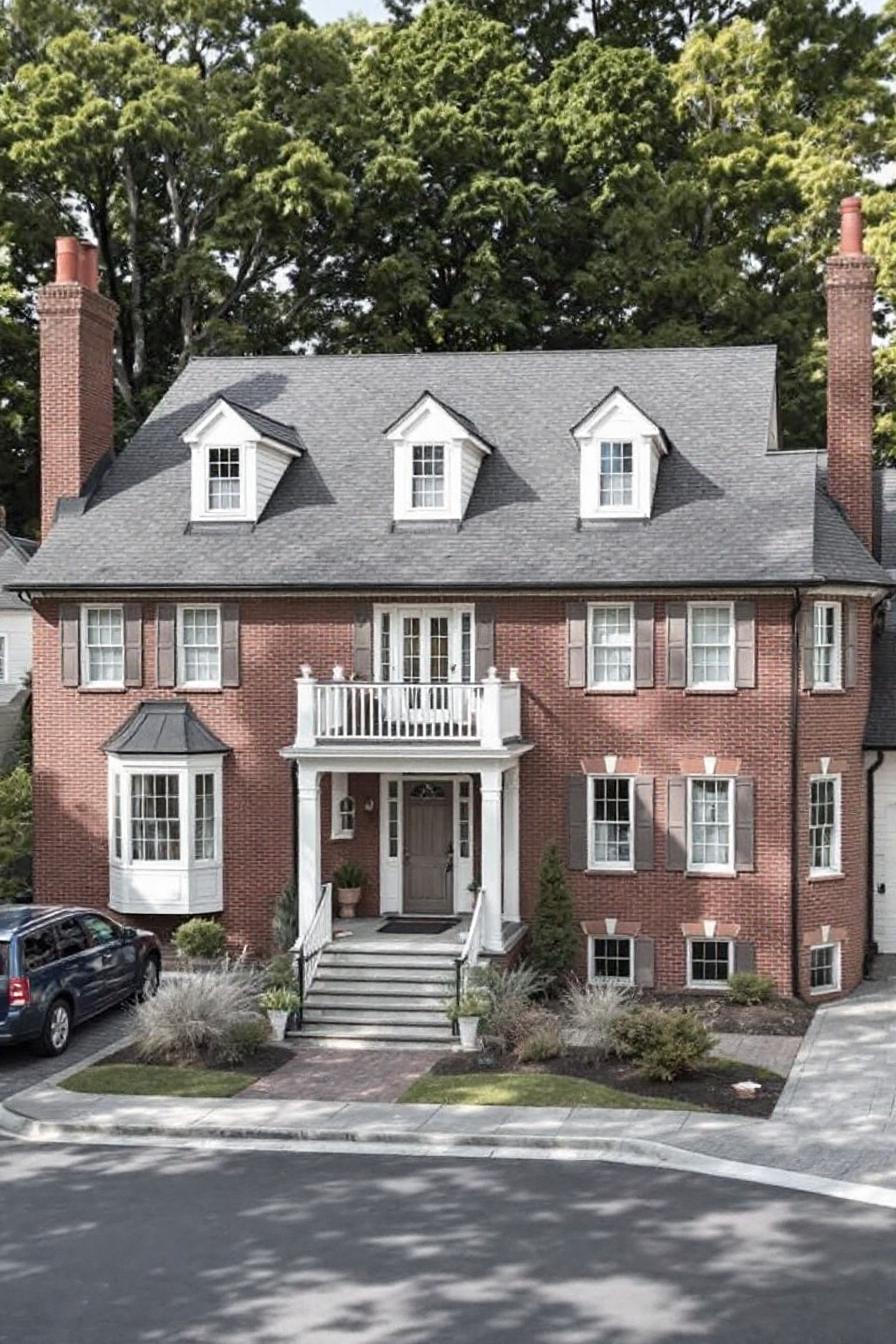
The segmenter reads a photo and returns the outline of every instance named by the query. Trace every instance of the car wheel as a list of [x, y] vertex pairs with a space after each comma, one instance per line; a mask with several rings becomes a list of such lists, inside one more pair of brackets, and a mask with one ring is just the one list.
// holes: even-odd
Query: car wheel
[[72, 1019], [72, 1011], [67, 1001], [60, 998], [53, 1001], [47, 1013], [37, 1047], [40, 1053], [47, 1056], [57, 1056], [62, 1054], [68, 1046], [71, 1037]]
[[139, 1002], [143, 1002], [154, 997], [158, 992], [160, 980], [159, 964], [154, 957], [150, 956], [146, 960], [143, 966], [139, 990], [137, 997]]

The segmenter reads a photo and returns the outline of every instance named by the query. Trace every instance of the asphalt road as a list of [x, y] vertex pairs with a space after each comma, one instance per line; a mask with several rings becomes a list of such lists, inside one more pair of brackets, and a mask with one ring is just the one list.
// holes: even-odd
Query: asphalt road
[[459, 1160], [396, 1157], [38, 1145], [7, 1141], [0, 1148], [0, 1337], [34, 1344], [156, 1344], [161, 1341], [213, 1341], [217, 1344], [442, 1344], [674, 1344], [683, 1341], [764, 1344], [891, 1344], [896, 1333], [896, 1291], [891, 1270], [896, 1246], [896, 1214], [870, 1207], [715, 1179], [598, 1163]]

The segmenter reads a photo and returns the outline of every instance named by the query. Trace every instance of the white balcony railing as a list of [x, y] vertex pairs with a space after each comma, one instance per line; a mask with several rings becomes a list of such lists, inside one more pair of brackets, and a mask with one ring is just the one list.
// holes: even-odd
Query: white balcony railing
[[489, 676], [480, 683], [366, 683], [345, 681], [340, 667], [335, 668], [332, 682], [317, 682], [306, 664], [297, 680], [298, 693], [296, 746], [305, 748], [327, 743], [425, 743], [472, 744], [493, 749], [521, 736], [520, 684], [512, 672], [510, 681], [502, 682], [492, 668]]

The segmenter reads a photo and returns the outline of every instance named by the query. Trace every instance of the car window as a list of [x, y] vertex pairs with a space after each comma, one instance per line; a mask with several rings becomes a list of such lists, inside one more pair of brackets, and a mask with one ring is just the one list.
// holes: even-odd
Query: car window
[[8, 974], [9, 956], [8, 958], [9, 944], [5, 942], [0, 942], [0, 976], [5, 976]]
[[48, 926], [24, 937], [22, 943], [24, 968], [28, 973], [46, 966], [57, 960], [58, 955], [54, 930], [52, 926]]
[[88, 946], [88, 939], [86, 931], [75, 917], [68, 917], [59, 921], [55, 926], [60, 958], [70, 956], [85, 950]]
[[93, 944], [104, 944], [116, 941], [119, 936], [118, 928], [101, 916], [89, 914], [80, 916], [80, 921], [86, 928]]

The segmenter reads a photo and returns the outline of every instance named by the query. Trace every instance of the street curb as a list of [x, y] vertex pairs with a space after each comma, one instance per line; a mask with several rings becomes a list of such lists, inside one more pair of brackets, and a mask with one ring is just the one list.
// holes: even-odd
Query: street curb
[[111, 1143], [155, 1141], [159, 1143], [203, 1147], [233, 1143], [235, 1148], [266, 1148], [353, 1153], [407, 1155], [422, 1152], [432, 1155], [487, 1159], [601, 1161], [658, 1168], [758, 1184], [896, 1210], [896, 1189], [834, 1179], [807, 1173], [714, 1157], [654, 1140], [593, 1135], [569, 1140], [547, 1135], [420, 1133], [398, 1130], [269, 1127], [262, 1129], [245, 1126], [168, 1126], [113, 1123], [105, 1126], [90, 1122], [37, 1120], [17, 1113], [4, 1104], [0, 1106], [0, 1130], [22, 1140], [49, 1142]]

